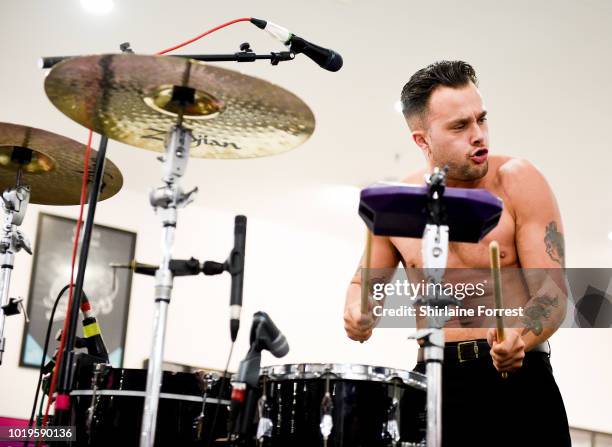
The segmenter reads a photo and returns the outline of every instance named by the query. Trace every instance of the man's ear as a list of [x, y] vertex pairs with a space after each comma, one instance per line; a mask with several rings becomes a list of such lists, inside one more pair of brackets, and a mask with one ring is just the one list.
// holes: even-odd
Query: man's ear
[[420, 147], [427, 159], [431, 159], [431, 149], [428, 142], [427, 143], [426, 132], [420, 129], [412, 132], [412, 137], [414, 142]]

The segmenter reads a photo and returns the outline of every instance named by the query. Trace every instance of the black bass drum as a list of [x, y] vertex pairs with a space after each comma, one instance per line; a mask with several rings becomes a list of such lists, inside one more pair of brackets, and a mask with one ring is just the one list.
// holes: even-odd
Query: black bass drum
[[[72, 425], [76, 426], [76, 446], [139, 446], [147, 374], [147, 370], [115, 368], [104, 364], [98, 364], [78, 368], [74, 389], [71, 393]], [[194, 373], [178, 372], [164, 372], [158, 410], [155, 441], [155, 446], [217, 446], [226, 445], [228, 410], [231, 387], [229, 378], [221, 382], [219, 374], [203, 371]], [[216, 411], [217, 417], [213, 424]]]

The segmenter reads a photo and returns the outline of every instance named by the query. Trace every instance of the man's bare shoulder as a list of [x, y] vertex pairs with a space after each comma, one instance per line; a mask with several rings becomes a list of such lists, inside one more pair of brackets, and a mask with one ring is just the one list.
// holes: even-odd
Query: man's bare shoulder
[[510, 207], [514, 209], [521, 208], [530, 204], [538, 203], [540, 200], [549, 201], [553, 195], [549, 185], [544, 176], [532, 163], [524, 159], [500, 156], [496, 171], [496, 182], [500, 187], [509, 202]]
[[425, 175], [428, 173], [427, 168], [424, 167], [407, 175], [402, 181], [403, 183], [412, 184], [425, 184]]
[[505, 156], [497, 156], [495, 162], [495, 167], [497, 180], [508, 193], [529, 192], [532, 188], [540, 186], [546, 181], [543, 175], [532, 163], [527, 160]]

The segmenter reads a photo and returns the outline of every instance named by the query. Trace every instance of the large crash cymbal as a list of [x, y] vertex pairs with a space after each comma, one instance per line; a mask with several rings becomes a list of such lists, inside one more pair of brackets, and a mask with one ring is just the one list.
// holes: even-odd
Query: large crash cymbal
[[[50, 205], [76, 205], [80, 202], [85, 146], [71, 139], [40, 129], [9, 123], [0, 123], [0, 192], [10, 187], [16, 186], [17, 171], [21, 168], [21, 184], [31, 186], [30, 203]], [[102, 188], [99, 200], [104, 200], [116, 194], [122, 187], [123, 179], [119, 170], [110, 160], [106, 159]], [[89, 168], [90, 175], [93, 175], [96, 155], [96, 151], [92, 150]]]
[[182, 124], [193, 131], [192, 156], [202, 158], [246, 158], [266, 156], [287, 151], [302, 144], [314, 132], [315, 120], [312, 111], [300, 98], [282, 88], [263, 80], [193, 60], [175, 57], [121, 54], [77, 57], [58, 63], [45, 78], [45, 90], [52, 103], [67, 116], [86, 127], [117, 141], [145, 149], [162, 152], [166, 135], [170, 128], [177, 123], [178, 104], [171, 99], [174, 86], [195, 89], [195, 102], [186, 109]]

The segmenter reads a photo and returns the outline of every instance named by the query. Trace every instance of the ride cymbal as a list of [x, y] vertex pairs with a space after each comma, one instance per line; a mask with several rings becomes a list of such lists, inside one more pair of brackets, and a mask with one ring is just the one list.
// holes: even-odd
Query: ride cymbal
[[[31, 187], [30, 203], [50, 205], [78, 205], [80, 202], [85, 146], [73, 140], [44, 130], [11, 123], [0, 123], [0, 191], [16, 185], [18, 172], [21, 167], [20, 183]], [[122, 188], [123, 180], [120, 171], [110, 160], [106, 159], [103, 181], [99, 201], [113, 196]], [[96, 151], [92, 150], [89, 166], [90, 180], [93, 175], [95, 165]]]
[[307, 140], [314, 130], [315, 120], [312, 111], [301, 99], [284, 89], [266, 81], [226, 69], [185, 58], [128, 54], [74, 57], [57, 64], [45, 78], [45, 90], [52, 103], [67, 116], [86, 127], [120, 142], [163, 153], [165, 136], [176, 123], [183, 104], [184, 108], [182, 125], [193, 131], [191, 156], [202, 158], [248, 158], [272, 155], [293, 149]]

